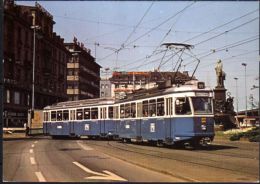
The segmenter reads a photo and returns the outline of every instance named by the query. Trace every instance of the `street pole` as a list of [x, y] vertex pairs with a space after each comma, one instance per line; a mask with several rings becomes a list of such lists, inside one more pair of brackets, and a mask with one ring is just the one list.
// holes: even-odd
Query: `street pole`
[[[1, 112], [0, 121], [0, 133], [3, 137], [3, 122], [4, 118], [3, 117], [3, 103], [4, 83], [4, 74], [3, 53], [3, 43], [4, 37], [1, 35], [5, 35], [3, 34], [4, 24], [4, 1], [1, 1], [0, 4], [0, 24], [1, 22], [0, 30], [0, 36], [1, 34], [0, 43], [0, 114]], [[1, 150], [4, 150], [3, 149], [3, 140], [2, 138], [0, 141], [0, 146]], [[0, 157], [3, 158], [3, 151], [0, 152]], [[3, 174], [0, 175], [0, 180], [3, 181]], [[2, 161], [1, 164], [3, 163]]]
[[33, 66], [32, 71], [32, 97], [31, 112], [31, 124], [29, 128], [31, 128], [32, 122], [32, 120], [34, 116], [35, 96], [35, 66], [36, 50], [36, 29], [40, 29], [40, 27], [35, 25], [30, 27], [33, 29], [33, 64], [32, 68]]
[[247, 116], [247, 87], [246, 74], [246, 68], [247, 64], [246, 63], [242, 63], [242, 66], [246, 67], [245, 68], [245, 105], [246, 107], [245, 112], [245, 116]]
[[238, 78], [237, 77], [233, 78], [236, 80], [236, 106], [237, 116], [238, 114], [238, 87], [237, 82]]
[[238, 127], [239, 129], [240, 127], [240, 122], [238, 120], [238, 87], [237, 82], [238, 78], [237, 77], [233, 78], [236, 80], [236, 112], [237, 116], [236, 119]]

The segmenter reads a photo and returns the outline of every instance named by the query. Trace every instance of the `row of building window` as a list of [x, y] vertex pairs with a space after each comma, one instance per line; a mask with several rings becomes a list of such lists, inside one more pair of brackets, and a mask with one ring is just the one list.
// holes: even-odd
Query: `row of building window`
[[8, 89], [6, 89], [5, 92], [5, 101], [6, 103], [10, 103], [17, 104], [17, 105], [24, 104], [28, 106], [29, 106], [30, 102], [30, 95], [28, 94], [25, 96], [24, 103], [22, 102], [21, 93], [17, 91], [11, 91]]

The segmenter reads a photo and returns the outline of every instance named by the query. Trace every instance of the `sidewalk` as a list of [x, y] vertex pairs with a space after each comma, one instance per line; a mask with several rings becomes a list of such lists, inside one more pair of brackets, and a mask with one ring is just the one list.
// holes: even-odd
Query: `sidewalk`
[[27, 136], [26, 137], [25, 132], [17, 132], [13, 133], [9, 134], [11, 133], [3, 133], [3, 140], [18, 139], [30, 138], [29, 137], [31, 136]]

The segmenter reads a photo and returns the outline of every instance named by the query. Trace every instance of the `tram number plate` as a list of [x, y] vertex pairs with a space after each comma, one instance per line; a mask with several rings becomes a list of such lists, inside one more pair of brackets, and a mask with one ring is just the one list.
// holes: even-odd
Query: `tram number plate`
[[155, 123], [151, 123], [150, 126], [150, 132], [155, 132]]
[[85, 124], [85, 131], [89, 131], [89, 124]]

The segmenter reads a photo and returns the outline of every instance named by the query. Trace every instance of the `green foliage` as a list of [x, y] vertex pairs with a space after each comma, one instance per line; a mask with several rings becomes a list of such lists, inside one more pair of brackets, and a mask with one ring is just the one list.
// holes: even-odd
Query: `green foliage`
[[245, 132], [237, 133], [232, 135], [230, 138], [231, 141], [235, 141], [240, 140], [241, 137], [246, 138], [251, 142], [260, 142], [260, 134], [259, 127], [257, 127], [249, 131]]

